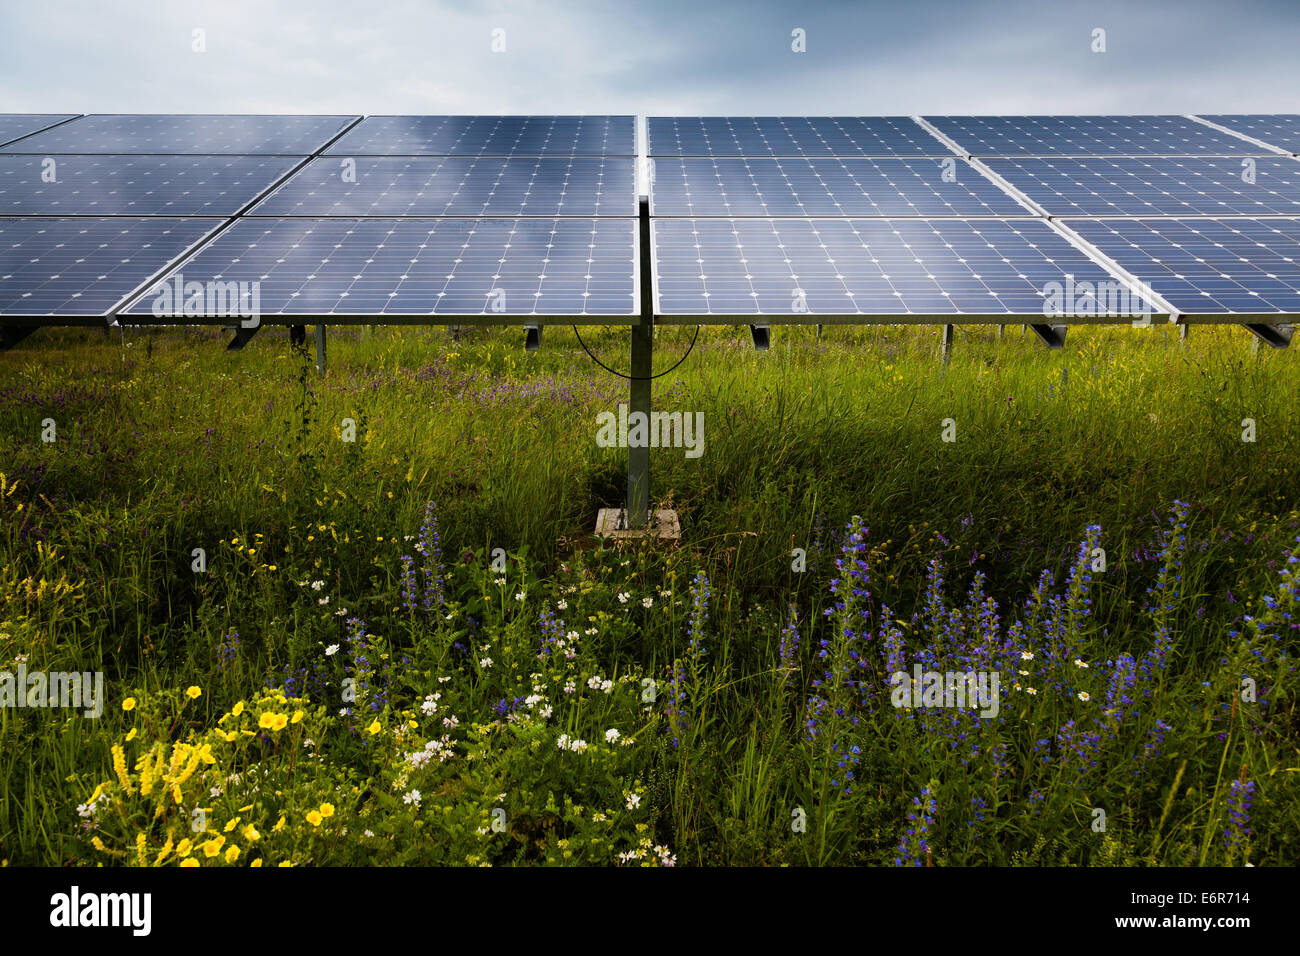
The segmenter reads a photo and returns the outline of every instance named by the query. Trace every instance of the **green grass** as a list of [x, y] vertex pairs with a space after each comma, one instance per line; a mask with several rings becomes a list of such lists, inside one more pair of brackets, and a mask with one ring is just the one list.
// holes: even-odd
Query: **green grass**
[[[959, 329], [952, 363], [937, 362], [935, 330], [832, 328], [775, 330], [770, 353], [754, 353], [745, 335], [706, 329], [676, 370], [655, 381], [654, 406], [704, 414], [705, 454], [652, 451], [652, 498], [680, 513], [679, 547], [590, 548], [597, 509], [620, 504], [626, 483], [626, 452], [595, 445], [596, 415], [626, 401], [626, 384], [588, 360], [570, 329], [546, 330], [541, 351], [525, 354], [518, 330], [331, 330], [328, 376], [292, 352], [281, 331], [230, 354], [213, 333], [44, 331], [0, 358], [0, 661], [25, 655], [29, 670], [103, 670], [110, 702], [95, 721], [64, 710], [0, 709], [0, 855], [13, 865], [153, 861], [198, 808], [257, 825], [236, 862], [642, 862], [672, 852], [679, 864], [892, 863], [924, 788], [937, 804], [927, 826], [930, 863], [1295, 864], [1298, 858], [1294, 595], [1279, 576], [1296, 542], [1300, 503], [1300, 396], [1293, 350], [1252, 352], [1245, 332], [1073, 329], [1064, 350], [1050, 353], [1016, 327]], [[1086, 661], [1090, 703], [1078, 701], [1083, 669], [1034, 698], [1010, 691], [1014, 665], [1004, 668], [1001, 721], [889, 708], [885, 650], [889, 631], [941, 669], [994, 642]], [[152, 744], [209, 741], [216, 759], [155, 814], [113, 771], [112, 744], [133, 769]], [[448, 605], [435, 615], [404, 608], [402, 557], [436, 501]], [[251, 713], [286, 709], [264, 689], [292, 677], [306, 717], [285, 729], [231, 743], [216, 735], [219, 719], [244, 700]], [[1101, 707], [1122, 654], [1148, 654], [1164, 625], [1168, 663], [1136, 683], [1142, 699], [1109, 724]], [[1061, 595], [1089, 526], [1099, 526], [1105, 565], [1086, 590], [1038, 612], [1025, 605], [1045, 569]], [[847, 524], [863, 519], [870, 597], [854, 598], [839, 614], [829, 588]], [[540, 661], [543, 611], [593, 634]], [[587, 330], [587, 345], [610, 367], [625, 367], [626, 330]], [[1253, 783], [1250, 835], [1231, 837], [1231, 781]], [[655, 369], [681, 359], [695, 329], [660, 329]], [[809, 739], [808, 698], [842, 706], [847, 717]], [[449, 733], [449, 759], [414, 768], [403, 755]], [[1102, 735], [1083, 770], [1070, 762], [1070, 729]], [[693, 579], [709, 581], [708, 622], [690, 631]], [[793, 606], [802, 647], [782, 670], [780, 638]], [[1189, 503], [1184, 549], [1164, 538], [1176, 500]], [[823, 639], [855, 676], [822, 680], [827, 663], [814, 655]], [[855, 644], [856, 601], [871, 609], [872, 640]], [[77, 813], [102, 781], [114, 812]], [[965, 762], [940, 741], [965, 732], [978, 754]], [[345, 679], [362, 685], [357, 713], [340, 715]], [[855, 783], [844, 793], [843, 748], [859, 746]], [[276, 797], [250, 789], [250, 767], [277, 780]], [[303, 821], [313, 800], [339, 808], [318, 824]], [[928, 595], [936, 558], [948, 583], [941, 600]], [[239, 634], [239, 654], [223, 666], [218, 643]], [[503, 720], [492, 705], [537, 695]], [[555, 746], [559, 734], [588, 742], [581, 754]], [[1257, 682], [1257, 702], [1241, 701], [1240, 676]], [[1000, 624], [988, 624], [982, 600], [996, 600]], [[192, 571], [194, 548], [206, 551], [207, 572]]]

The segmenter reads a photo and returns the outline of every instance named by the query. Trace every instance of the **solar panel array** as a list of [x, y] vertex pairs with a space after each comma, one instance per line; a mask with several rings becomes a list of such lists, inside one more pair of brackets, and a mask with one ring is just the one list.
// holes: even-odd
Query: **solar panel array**
[[[1128, 321], [1135, 310], [1178, 313], [1190, 321], [1291, 321], [1300, 307], [1300, 116], [652, 117], [647, 121], [653, 275], [639, 275], [635, 119], [630, 116], [301, 116], [0, 114], [0, 326], [46, 322], [226, 323], [253, 307], [270, 322], [637, 322], [641, 281], [653, 281], [656, 314], [667, 322], [967, 322], [1021, 320]], [[1083, 290], [1084, 307], [1053, 312], [1061, 290]], [[1102, 284], [1128, 291], [1126, 302], [1102, 298]]]

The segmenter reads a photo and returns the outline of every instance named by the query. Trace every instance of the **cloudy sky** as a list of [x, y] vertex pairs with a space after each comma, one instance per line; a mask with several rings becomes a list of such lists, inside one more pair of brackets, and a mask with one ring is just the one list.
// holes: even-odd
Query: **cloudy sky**
[[[887, 0], [781, 2], [758, 0], [247, 0], [0, 0], [0, 112], [166, 112], [795, 114], [1261, 112], [1300, 112], [1300, 3], [1295, 0], [1093, 0]], [[1093, 52], [1095, 30], [1105, 30], [1105, 52]], [[806, 52], [792, 50], [795, 30], [803, 30]], [[203, 31], [205, 52], [195, 52], [195, 30]]]

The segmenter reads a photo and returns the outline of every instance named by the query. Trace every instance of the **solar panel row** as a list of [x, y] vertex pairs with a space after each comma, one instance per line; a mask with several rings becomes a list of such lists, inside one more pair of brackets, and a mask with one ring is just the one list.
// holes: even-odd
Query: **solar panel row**
[[[650, 118], [657, 309], [669, 319], [762, 315], [766, 321], [820, 322], [873, 314], [900, 321], [941, 317], [948, 322], [1011, 314], [1048, 315], [1060, 291], [1086, 289], [1070, 306], [1071, 321], [1123, 320], [1169, 307], [1195, 317], [1296, 315], [1294, 229], [1300, 219], [1264, 218], [1300, 216], [1300, 162], [1279, 154], [1300, 141], [1300, 117], [1107, 116], [925, 117], [911, 124], [912, 136], [900, 136], [905, 120], [876, 118], [865, 129], [839, 118]], [[973, 164], [951, 158], [954, 152], [981, 160]], [[1042, 213], [1059, 218], [1055, 228], [1038, 218]], [[1156, 268], [1170, 260], [1177, 270]]]
[[226, 321], [248, 304], [212, 296], [211, 289], [254, 281], [262, 318], [324, 316], [345, 320], [374, 316], [632, 316], [638, 305], [633, 117], [410, 117], [101, 115], [0, 118], [0, 216], [9, 216], [0, 243], [0, 317], [113, 316], [125, 322]]
[[[1131, 273], [1180, 311], [1203, 318], [1297, 314], [1297, 225], [1300, 215], [1300, 163], [1244, 136], [1286, 148], [1300, 143], [1300, 116], [1206, 117], [1149, 116], [1045, 117], [652, 117], [649, 121], [656, 309], [671, 322], [760, 315], [780, 321], [961, 321], [1047, 314], [1054, 288], [1088, 289], [1073, 321], [1123, 318], [1161, 302], [1091, 298], [1102, 284], [1123, 286]], [[0, 317], [85, 317], [123, 312], [122, 321], [219, 321], [229, 316], [209, 308], [210, 287], [255, 282], [263, 318], [422, 321], [438, 316], [628, 319], [638, 313], [633, 117], [465, 117], [0, 116], [0, 305]], [[1055, 229], [1017, 195], [1059, 218]], [[154, 280], [184, 280], [175, 295]]]

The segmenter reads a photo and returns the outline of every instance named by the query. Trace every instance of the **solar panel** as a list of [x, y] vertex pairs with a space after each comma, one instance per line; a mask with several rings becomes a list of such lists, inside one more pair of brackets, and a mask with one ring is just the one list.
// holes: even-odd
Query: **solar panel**
[[1174, 308], [1188, 315], [1300, 315], [1300, 219], [1122, 219], [1066, 220], [1066, 224], [1169, 302]]
[[258, 216], [334, 216], [357, 217], [455, 216], [552, 217], [636, 216], [637, 206], [634, 159], [627, 157], [375, 157], [341, 158], [333, 156], [314, 160], [251, 211]]
[[1045, 155], [1070, 156], [1175, 155], [1238, 155], [1261, 154], [1261, 147], [1182, 116], [1166, 115], [1135, 116], [928, 116], [923, 118], [969, 154], [979, 156], [1024, 156]]
[[1300, 114], [1219, 114], [1217, 115], [1203, 115], [1202, 118], [1235, 131], [1252, 137], [1289, 152], [1300, 154]]
[[[630, 317], [638, 313], [636, 222], [629, 219], [240, 219], [163, 280], [174, 290], [178, 274], [187, 290], [191, 283], [257, 283], [260, 316], [287, 322], [313, 316], [344, 322], [382, 317], [390, 321], [427, 322], [432, 315], [481, 316], [497, 321], [513, 316], [556, 317], [567, 323], [581, 317]], [[183, 305], [149, 291], [118, 318], [125, 324], [169, 323], [183, 314]], [[186, 322], [223, 322], [220, 314], [184, 315]], [[153, 314], [155, 304], [162, 302], [161, 317]]]
[[649, 117], [647, 125], [649, 156], [746, 156], [759, 157], [840, 156], [844, 157], [939, 156], [951, 155], [951, 151], [910, 117]]
[[1300, 215], [1300, 162], [1286, 156], [1237, 158], [1169, 157], [1135, 158], [990, 158], [986, 165], [1054, 216], [1154, 215]]
[[[802, 219], [658, 219], [652, 223], [657, 312], [667, 322], [759, 315], [783, 322], [822, 322], [826, 316], [876, 316], [878, 321], [977, 321], [1009, 315], [1048, 315], [1052, 283], [1116, 283], [1109, 274], [1041, 220], [905, 220]], [[1084, 319], [1129, 321], [1129, 316], [1103, 316]]]
[[5, 147], [3, 152], [48, 153], [188, 154], [309, 155], [319, 149], [356, 117], [299, 115], [140, 114], [102, 114], [85, 116]]
[[30, 114], [0, 113], [0, 146], [72, 118], [77, 114]]
[[287, 158], [233, 156], [75, 155], [44, 157], [32, 155], [0, 155], [0, 215], [96, 215], [230, 216], [238, 212], [292, 169], [295, 161]]
[[369, 116], [327, 150], [327, 154], [348, 156], [377, 155], [429, 155], [498, 156], [559, 155], [636, 156], [634, 116], [461, 116], [431, 115], [427, 116]]
[[779, 217], [784, 216], [873, 216], [896, 217], [921, 216], [1018, 216], [1027, 213], [1021, 204], [965, 162], [950, 154], [946, 159], [818, 159], [720, 158], [654, 159], [650, 211], [655, 216]]
[[0, 316], [103, 316], [216, 228], [220, 222], [207, 219], [124, 218], [0, 218]]

